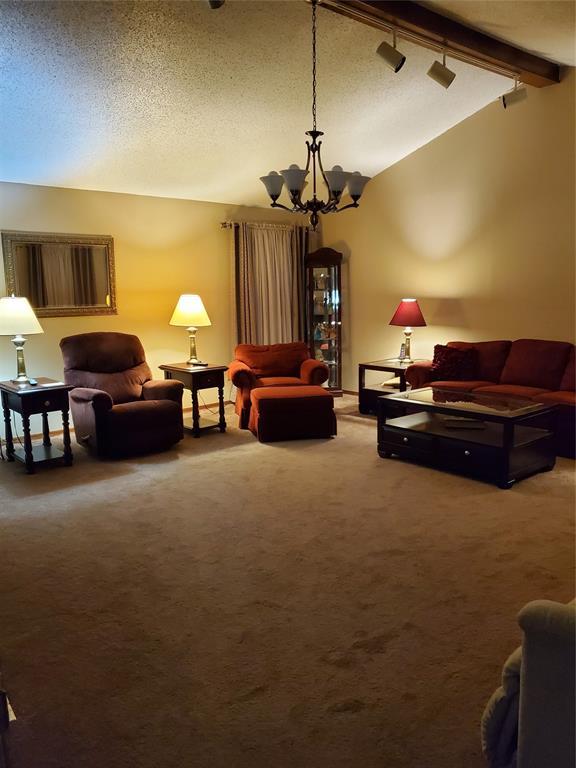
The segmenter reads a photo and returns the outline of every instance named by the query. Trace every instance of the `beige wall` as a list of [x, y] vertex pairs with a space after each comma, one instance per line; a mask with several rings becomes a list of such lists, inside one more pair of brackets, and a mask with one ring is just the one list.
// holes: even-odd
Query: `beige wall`
[[[357, 363], [397, 355], [403, 330], [387, 326], [401, 297], [416, 296], [429, 326], [413, 331], [413, 356], [430, 357], [434, 344], [456, 339], [473, 340], [530, 337], [573, 341], [575, 336], [574, 235], [575, 208], [574, 193], [574, 70], [570, 70], [560, 85], [542, 89], [530, 88], [528, 100], [507, 111], [495, 102], [370, 181], [359, 209], [323, 218], [324, 244], [344, 252], [348, 260], [349, 280], [346, 337], [344, 382], [347, 389], [357, 390]], [[449, 96], [439, 90], [438, 98]]]
[[[222, 204], [4, 183], [0, 183], [0, 229], [110, 235], [114, 238], [116, 266], [118, 315], [113, 316], [41, 318], [45, 334], [29, 337], [25, 350], [29, 376], [43, 375], [58, 379], [62, 378], [62, 363], [58, 342], [64, 335], [97, 330], [110, 330], [134, 333], [141, 338], [154, 374], [161, 375], [155, 367], [162, 363], [181, 361], [188, 357], [188, 338], [186, 330], [169, 326], [168, 322], [179, 295], [187, 292], [200, 294], [213, 324], [198, 331], [198, 352], [204, 360], [219, 363], [229, 363], [233, 348], [230, 291], [230, 231], [221, 229], [220, 222], [227, 220], [288, 221], [291, 215], [266, 209], [243, 208]], [[15, 351], [8, 337], [0, 337], [0, 380], [11, 378], [15, 371]], [[0, 295], [5, 295], [4, 268], [0, 272]], [[204, 396], [207, 401], [214, 401], [216, 392], [207, 391]]]

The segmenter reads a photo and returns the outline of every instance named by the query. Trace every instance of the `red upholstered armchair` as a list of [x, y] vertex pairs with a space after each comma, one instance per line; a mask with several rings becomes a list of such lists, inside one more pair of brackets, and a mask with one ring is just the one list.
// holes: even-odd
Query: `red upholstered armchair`
[[182, 406], [183, 384], [174, 380], [153, 380], [141, 342], [135, 335], [111, 332], [93, 332], [62, 338], [60, 345], [64, 360], [64, 375], [66, 383], [75, 387], [70, 393], [70, 401], [77, 442], [103, 458], [142, 454], [166, 449], [183, 438]]
[[236, 412], [239, 417], [239, 427], [247, 430], [250, 414], [250, 393], [255, 387], [320, 385], [328, 379], [329, 371], [325, 363], [311, 359], [307, 345], [303, 341], [271, 345], [259, 345], [239, 344], [235, 350], [235, 360], [229, 364], [228, 376], [237, 389], [236, 404]]

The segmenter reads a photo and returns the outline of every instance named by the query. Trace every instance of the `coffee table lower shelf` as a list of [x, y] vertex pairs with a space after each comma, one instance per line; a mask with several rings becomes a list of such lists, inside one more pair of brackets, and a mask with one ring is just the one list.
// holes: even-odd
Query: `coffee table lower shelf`
[[383, 458], [389, 458], [393, 455], [493, 483], [504, 489], [509, 488], [517, 481], [535, 473], [553, 469], [556, 459], [553, 432], [547, 429], [515, 425], [512, 445], [506, 448], [503, 436], [503, 424], [484, 421], [482, 429], [449, 429], [441, 418], [431, 412], [419, 412], [378, 422], [378, 453]]

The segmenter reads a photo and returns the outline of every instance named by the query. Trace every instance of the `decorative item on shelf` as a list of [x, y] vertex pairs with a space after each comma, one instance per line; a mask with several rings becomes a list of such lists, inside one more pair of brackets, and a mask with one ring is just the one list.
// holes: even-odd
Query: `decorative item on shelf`
[[[307, 151], [306, 169], [300, 169], [295, 163], [279, 173], [272, 171], [266, 176], [260, 177], [272, 201], [271, 206], [294, 212], [309, 213], [311, 227], [316, 230], [320, 215], [359, 207], [359, 200], [370, 177], [364, 176], [357, 171], [351, 173], [343, 170], [341, 166], [336, 165], [329, 171], [324, 171], [321, 158], [321, 149], [322, 141], [317, 141], [324, 133], [317, 130], [316, 115], [316, 20], [318, 0], [311, 0], [312, 12], [312, 115], [313, 129], [306, 132], [312, 141], [306, 141]], [[320, 174], [328, 190], [328, 198], [326, 202], [317, 198], [317, 177]], [[304, 202], [301, 196], [311, 167], [312, 173], [312, 199]], [[285, 206], [277, 202], [285, 183], [288, 190], [292, 207]], [[338, 207], [346, 187], [352, 203]]]
[[401, 362], [408, 363], [413, 362], [411, 357], [410, 346], [410, 339], [412, 331], [412, 327], [418, 327], [427, 326], [416, 299], [412, 298], [403, 298], [398, 306], [389, 324], [390, 325], [404, 327], [405, 340], [404, 344], [405, 350], [405, 355]]
[[0, 335], [6, 335], [13, 336], [12, 341], [16, 347], [17, 363], [17, 376], [11, 382], [25, 385], [31, 382], [27, 375], [23, 348], [26, 341], [24, 334], [40, 334], [44, 332], [27, 298], [13, 296], [0, 298]]
[[170, 325], [186, 327], [189, 333], [190, 349], [190, 355], [187, 365], [206, 366], [209, 364], [199, 360], [197, 356], [196, 345], [196, 335], [198, 327], [210, 326], [211, 322], [201, 299], [199, 295], [183, 294], [179, 299], [170, 321]]

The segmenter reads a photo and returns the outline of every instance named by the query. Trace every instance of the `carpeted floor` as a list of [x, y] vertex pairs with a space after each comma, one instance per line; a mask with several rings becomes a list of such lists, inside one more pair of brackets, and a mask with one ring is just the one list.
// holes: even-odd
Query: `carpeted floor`
[[541, 597], [565, 601], [573, 597], [574, 462], [560, 459], [555, 470], [524, 481], [509, 491], [395, 460], [381, 460], [375, 450], [375, 420], [356, 416], [353, 398], [339, 402], [339, 435], [335, 440], [259, 445], [249, 433], [236, 430], [187, 439], [174, 451], [136, 461], [98, 463], [77, 450], [75, 467], [46, 469], [28, 478], [20, 465], [0, 464], [0, 668], [18, 719], [10, 731], [13, 768], [481, 768], [478, 726], [484, 703], [498, 683], [502, 663], [521, 639], [514, 615], [529, 600]]

